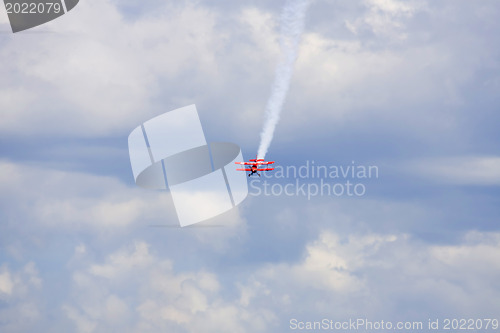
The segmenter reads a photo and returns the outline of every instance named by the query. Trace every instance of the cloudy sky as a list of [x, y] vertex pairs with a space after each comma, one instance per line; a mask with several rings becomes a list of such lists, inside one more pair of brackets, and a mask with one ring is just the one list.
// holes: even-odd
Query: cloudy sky
[[[247, 159], [256, 153], [264, 112], [279, 57], [279, 14], [286, 1], [182, 1], [84, 0], [71, 12], [45, 25], [12, 35], [5, 10], [0, 7], [0, 332], [289, 332], [291, 319], [315, 321], [325, 318], [341, 321], [360, 318], [376, 321], [424, 321], [449, 318], [500, 318], [500, 112], [500, 44], [500, 4], [496, 1], [311, 0], [287, 101], [267, 156], [283, 166], [301, 166], [308, 162], [330, 166], [377, 165], [379, 178], [353, 180], [366, 186], [364, 196], [251, 195], [237, 208], [195, 228], [177, 228], [176, 214], [170, 194], [136, 188], [128, 157], [127, 136], [137, 125], [161, 113], [191, 104], [197, 105], [207, 140], [239, 143]], [[269, 178], [268, 183], [285, 184], [296, 180]]]

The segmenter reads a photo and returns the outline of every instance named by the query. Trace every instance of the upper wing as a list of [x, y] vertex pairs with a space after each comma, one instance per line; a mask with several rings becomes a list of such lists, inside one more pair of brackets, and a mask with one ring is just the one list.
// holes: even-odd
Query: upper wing
[[235, 164], [244, 165], [268, 165], [273, 164], [276, 162], [274, 161], [265, 162], [261, 161], [256, 161], [258, 162], [234, 162]]

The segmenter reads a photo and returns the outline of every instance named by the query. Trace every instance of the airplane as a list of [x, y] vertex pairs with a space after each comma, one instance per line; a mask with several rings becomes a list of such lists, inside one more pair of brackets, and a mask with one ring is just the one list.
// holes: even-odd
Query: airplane
[[259, 175], [258, 171], [270, 171], [275, 169], [273, 168], [259, 168], [259, 166], [264, 165], [269, 165], [275, 163], [275, 161], [273, 161], [265, 162], [264, 159], [257, 159], [257, 155], [255, 159], [250, 159], [249, 162], [235, 162], [235, 164], [244, 165], [249, 165], [252, 167], [248, 168], [239, 168], [235, 170], [240, 171], [250, 171], [251, 173], [247, 175], [250, 176], [256, 173], [260, 178], [260, 173]]

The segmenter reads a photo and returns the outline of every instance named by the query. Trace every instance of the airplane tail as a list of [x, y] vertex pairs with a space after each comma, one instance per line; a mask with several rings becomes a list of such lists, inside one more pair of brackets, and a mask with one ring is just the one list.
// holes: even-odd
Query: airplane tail
[[264, 159], [260, 159], [256, 158], [259, 156], [257, 154], [255, 158], [256, 159], [251, 159], [248, 161], [253, 162], [259, 162], [264, 161]]

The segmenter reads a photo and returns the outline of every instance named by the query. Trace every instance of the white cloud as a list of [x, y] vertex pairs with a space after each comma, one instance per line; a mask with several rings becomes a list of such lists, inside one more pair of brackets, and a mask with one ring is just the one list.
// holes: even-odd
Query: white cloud
[[131, 18], [118, 10], [112, 1], [91, 1], [80, 2], [75, 10], [45, 25], [43, 29], [49, 29], [58, 33], [24, 34], [22, 39], [10, 36], [0, 50], [0, 56], [8, 66], [0, 70], [0, 98], [0, 108], [4, 109], [5, 116], [0, 121], [0, 128], [3, 133], [16, 136], [37, 135], [84, 137], [123, 135], [144, 121], [160, 113], [196, 102], [207, 120], [213, 120], [213, 132], [220, 133], [220, 119], [224, 119], [224, 133], [236, 135], [241, 143], [252, 128], [256, 131], [261, 124], [261, 117], [279, 53], [275, 18], [267, 11], [246, 5], [229, 16], [221, 9], [187, 1], [182, 4], [165, 3], [156, 7], [154, 13], [140, 14]]
[[96, 324], [82, 315], [74, 308], [70, 306], [63, 306], [62, 310], [65, 312], [66, 316], [74, 322], [77, 327], [77, 331], [81, 333], [89, 333], [94, 332], [95, 328], [96, 328]]
[[[132, 332], [149, 332], [170, 330], [181, 331], [228, 332], [261, 331], [269, 321], [275, 320], [273, 315], [265, 310], [246, 310], [225, 300], [222, 287], [217, 276], [212, 273], [202, 270], [191, 272], [175, 272], [171, 261], [160, 257], [150, 252], [147, 242], [137, 241], [133, 246], [119, 250], [107, 256], [104, 262], [84, 265], [74, 272], [74, 298], [68, 301], [64, 308], [69, 319], [73, 320], [80, 332], [104, 332], [122, 325], [125, 321]], [[100, 288], [92, 288], [98, 284]], [[88, 288], [93, 289], [89, 294]]]
[[61, 228], [65, 230], [91, 230], [105, 233], [114, 232], [125, 229], [143, 218], [149, 218], [153, 217], [167, 220], [174, 218], [171, 200], [167, 194], [127, 187], [115, 178], [102, 176], [98, 176], [77, 172], [70, 172], [44, 168], [40, 168], [1, 160], [0, 165], [3, 171], [0, 177], [0, 184], [5, 190], [2, 194], [4, 200], [6, 213], [29, 207], [24, 214], [32, 218], [32, 223], [41, 224], [50, 228]]
[[[240, 142], [250, 142], [261, 125], [264, 104], [267, 100], [278, 52], [277, 27], [275, 15], [265, 9], [244, 5], [228, 14], [223, 6], [208, 6], [188, 1], [181, 4], [156, 4], [154, 13], [141, 12], [132, 17], [116, 8], [113, 1], [89, 1], [81, 2], [77, 9], [46, 26], [60, 33], [24, 35], [20, 38], [9, 38], [2, 46], [0, 55], [6, 64], [1, 71], [0, 104], [5, 114], [0, 123], [3, 133], [18, 135], [50, 134], [72, 136], [121, 135], [152, 116], [171, 109], [196, 102], [212, 126], [212, 133], [237, 136]], [[425, 137], [444, 130], [457, 130], [459, 115], [445, 107], [466, 105], [467, 100], [462, 89], [465, 84], [477, 79], [475, 75], [481, 67], [496, 62], [489, 35], [474, 29], [460, 31], [443, 20], [449, 9], [416, 1], [366, 0], [363, 7], [355, 6], [355, 12], [335, 13], [338, 19], [346, 18], [359, 35], [343, 35], [311, 31], [305, 34], [283, 120], [283, 137], [293, 137], [299, 127], [302, 133], [316, 133], [318, 126], [343, 126], [342, 118], [361, 120], [367, 117], [389, 118], [400, 127], [410, 127]], [[454, 14], [459, 22], [466, 13], [457, 8]], [[312, 10], [309, 14], [311, 22], [322, 15]], [[375, 37], [367, 36], [357, 30], [376, 31]], [[413, 108], [422, 106], [418, 113]]]
[[36, 266], [34, 262], [29, 262], [17, 269], [12, 269], [6, 264], [0, 266], [0, 301], [3, 305], [0, 308], [0, 331], [5, 332], [21, 332], [33, 330], [42, 319], [42, 302], [40, 298], [40, 292], [43, 285]]
[[405, 163], [405, 168], [409, 171], [418, 175], [432, 180], [438, 183], [444, 183], [462, 185], [500, 185], [500, 157], [492, 156], [455, 156], [451, 157], [443, 157], [420, 160]]
[[39, 275], [38, 271], [34, 262], [29, 262], [18, 271], [12, 272], [7, 265], [2, 265], [0, 268], [0, 298], [3, 298], [8, 301], [24, 298], [28, 295], [30, 291], [37, 290], [42, 287], [42, 281]]
[[357, 34], [359, 30], [368, 27], [374, 34], [395, 39], [405, 39], [406, 35], [404, 32], [405, 28], [404, 19], [413, 16], [417, 11], [422, 9], [425, 5], [425, 3], [413, 1], [383, 0], [366, 0], [365, 5], [368, 9], [365, 15], [357, 19], [353, 22], [346, 20], [346, 27], [352, 32]]
[[[0, 74], [9, 80], [0, 81], [0, 100], [6, 116], [0, 120], [0, 128], [5, 133], [16, 135], [40, 134], [95, 137], [127, 133], [139, 123], [162, 112], [195, 102], [214, 133], [237, 137], [239, 142], [250, 142], [259, 129], [278, 55], [278, 46], [276, 17], [266, 10], [246, 5], [228, 15], [224, 8], [186, 2], [181, 5], [163, 4], [156, 8], [154, 13], [140, 14], [132, 18], [117, 9], [111, 1], [91, 1], [81, 2], [77, 9], [49, 24], [51, 29], [61, 33], [25, 35], [23, 39], [9, 39], [2, 47], [1, 56], [7, 65]], [[458, 115], [440, 106], [464, 105], [464, 98], [461, 88], [493, 52], [479, 46], [488, 41], [487, 36], [471, 31], [464, 37], [477, 44], [473, 52], [464, 52], [463, 45], [452, 38], [429, 37], [442, 26], [436, 22], [442, 13], [429, 12], [425, 3], [390, 0], [365, 1], [365, 9], [358, 14], [360, 27], [381, 30], [380, 36], [373, 40], [362, 34], [345, 37], [311, 31], [305, 33], [283, 120], [282, 137], [293, 137], [299, 127], [301, 133], [316, 132], [318, 127], [344, 125], [343, 119], [363, 119], [374, 115], [376, 109], [378, 119], [389, 119], [403, 127], [409, 127], [427, 137], [436, 130], [456, 130]], [[414, 38], [393, 40], [384, 36], [393, 33], [397, 35], [409, 33], [407, 25], [413, 28]], [[417, 12], [438, 26], [422, 26], [415, 18]], [[412, 109], [417, 105], [425, 105], [419, 113]], [[311, 20], [320, 15], [311, 10]]]
[[[455, 142], [465, 140], [463, 133], [470, 128], [464, 128], [468, 118], [473, 124], [477, 113], [469, 113], [478, 103], [469, 88], [483, 85], [483, 73], [485, 66], [494, 72], [497, 67], [490, 55], [497, 53], [491, 47], [490, 36], [473, 29], [457, 31], [459, 18], [470, 17], [463, 8], [454, 8], [453, 22], [444, 23], [443, 19], [449, 17], [443, 8], [413, 1], [367, 1], [365, 10], [355, 10], [361, 26], [373, 30], [365, 21], [369, 18], [381, 20], [378, 34], [367, 34], [363, 30], [357, 35], [345, 35], [340, 31], [316, 30], [310, 29], [304, 34], [290, 92], [280, 125], [282, 140], [295, 142], [298, 131], [313, 139], [319, 132], [325, 135], [362, 128], [364, 133], [387, 128], [401, 136], [417, 136], [420, 143], [444, 145], [443, 138]], [[349, 13], [336, 13], [336, 17], [347, 17]]]
[[219, 41], [218, 36], [214, 31], [214, 14], [204, 7], [191, 5], [179, 6], [168, 4], [158, 9], [157, 14], [139, 18], [133, 22], [127, 21], [111, 1], [86, 1], [80, 3], [77, 9], [47, 25], [60, 32], [21, 36], [11, 36], [3, 46], [0, 54], [8, 66], [3, 69], [3, 74], [10, 73], [9, 80], [0, 80], [0, 89], [4, 91], [0, 96], [8, 94], [0, 106], [8, 111], [8, 117], [4, 117], [0, 123], [1, 131], [15, 134], [36, 133], [90, 136], [114, 133], [133, 127], [152, 113], [150, 100], [155, 96], [177, 88], [166, 85], [159, 87], [158, 80], [175, 83], [179, 74], [186, 70], [196, 68], [196, 74], [189, 79], [194, 80], [203, 73], [216, 79], [214, 57]]
[[[329, 231], [325, 231], [307, 245], [304, 258], [300, 262], [292, 264], [270, 264], [256, 270], [240, 288], [242, 292], [241, 304], [249, 308], [265, 303], [283, 320], [298, 316], [305, 319], [325, 316], [337, 319], [363, 317], [396, 320], [411, 315], [414, 320], [452, 313], [459, 315], [478, 315], [494, 311], [494, 303], [500, 294], [495, 278], [500, 271], [500, 263], [496, 259], [500, 250], [500, 239], [498, 233], [470, 232], [460, 243], [453, 245], [436, 245], [424, 244], [405, 235], [352, 235], [345, 238]], [[418, 306], [400, 306], [407, 303]]]
[[6, 30], [10, 28], [10, 25], [8, 17], [7, 12], [6, 10], [0, 10], [0, 24], [4, 25], [4, 27], [1, 28], [3, 28], [5, 27]]
[[[294, 132], [299, 128], [304, 132], [304, 125], [316, 128], [329, 124], [331, 129], [337, 128], [342, 129], [350, 124], [345, 120], [367, 121], [364, 119], [390, 119], [401, 126], [407, 126], [407, 122], [415, 125], [413, 130], [421, 130], [427, 138], [433, 137], [434, 128], [444, 131], [457, 128], [458, 113], [446, 111], [450, 105], [455, 106], [463, 104], [459, 88], [471, 78], [475, 69], [479, 67], [480, 63], [468, 63], [465, 70], [458, 72], [453, 70], [459, 62], [468, 62], [459, 58], [467, 56], [450, 53], [450, 46], [443, 42], [421, 45], [414, 45], [409, 42], [402, 42], [403, 47], [396, 47], [383, 43], [372, 49], [361, 39], [346, 40], [329, 38], [316, 33], [305, 33], [303, 38], [288, 102], [289, 107], [283, 120], [286, 124], [285, 131]], [[418, 113], [414, 109], [426, 103], [433, 106], [422, 106]]]
[[243, 48], [243, 52], [248, 54], [247, 58], [252, 58], [258, 61], [268, 61], [269, 56], [276, 57], [277, 62], [280, 52], [278, 40], [279, 36], [277, 32], [278, 27], [276, 18], [270, 13], [255, 7], [245, 7], [239, 14], [238, 18], [241, 23], [248, 28], [249, 37], [253, 43]]
[[[230, 284], [221, 284], [221, 276], [201, 269], [181, 272], [173, 269], [178, 263], [153, 253], [147, 244], [141, 241], [110, 254], [102, 263], [86, 264], [76, 269], [72, 297], [65, 306], [68, 315], [83, 333], [88, 326], [95, 332], [107, 331], [125, 319], [132, 331], [151, 332], [159, 330], [221, 332], [248, 332], [281, 330], [291, 317], [312, 318], [325, 315], [337, 319], [362, 317], [400, 320], [410, 315], [412, 320], [425, 320], [429, 315], [438, 316], [451, 312], [457, 315], [477, 315], [491, 312], [500, 293], [495, 279], [500, 271], [500, 265], [496, 259], [500, 252], [500, 237], [498, 233], [470, 232], [455, 245], [439, 245], [425, 244], [404, 234], [377, 234], [373, 233], [346, 236], [325, 230], [305, 247], [302, 259], [293, 263], [263, 263], [236, 275]], [[425, 304], [417, 307], [400, 306], [407, 304]], [[235, 286], [238, 292], [230, 292]], [[89, 296], [88, 287], [93, 289]]]
[[120, 252], [110, 255], [108, 259], [108, 263], [104, 265], [94, 265], [90, 267], [89, 272], [93, 275], [109, 279], [115, 279], [122, 275], [128, 274], [137, 269], [141, 270], [145, 267], [150, 266], [153, 262], [148, 250], [148, 245], [142, 242], [135, 243], [134, 250], [131, 255], [127, 252]]
[[10, 272], [7, 270], [3, 270], [5, 271], [0, 274], [0, 292], [7, 295], [11, 295], [13, 290], [13, 282], [10, 276]]
[[[26, 255], [26, 246], [31, 245], [39, 246], [47, 241], [46, 237], [54, 232], [67, 233], [79, 232], [101, 242], [101, 246], [120, 239], [133, 230], [147, 230], [151, 233], [166, 232], [168, 248], [175, 249], [179, 241], [196, 241], [198, 245], [211, 252], [224, 253], [235, 243], [246, 235], [247, 223], [243, 215], [243, 208], [238, 207], [216, 217], [193, 226], [179, 238], [170, 232], [172, 228], [180, 228], [172, 198], [168, 192], [152, 191], [126, 185], [114, 177], [92, 175], [80, 172], [71, 172], [4, 161], [0, 161], [0, 186], [5, 190], [0, 193], [3, 212], [9, 221], [17, 221], [9, 227], [9, 233], [23, 234], [24, 230], [36, 231], [28, 238], [14, 237], [6, 238], [3, 247], [20, 258]], [[88, 248], [79, 243], [79, 255], [87, 255]], [[101, 274], [107, 274], [104, 267]]]
[[105, 309], [104, 316], [106, 321], [114, 325], [118, 324], [123, 321], [123, 318], [127, 318], [129, 316], [130, 310], [126, 302], [115, 295], [111, 295], [106, 298], [105, 305]]

